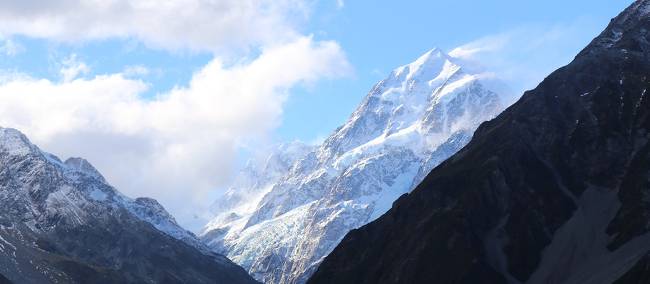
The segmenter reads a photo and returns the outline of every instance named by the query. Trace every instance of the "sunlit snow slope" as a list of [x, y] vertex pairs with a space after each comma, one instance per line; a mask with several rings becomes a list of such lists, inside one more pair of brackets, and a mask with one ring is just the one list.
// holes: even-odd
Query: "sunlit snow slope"
[[432, 49], [412, 63], [397, 68], [385, 79], [376, 84], [347, 122], [316, 148], [301, 147], [299, 151], [280, 148], [270, 157], [269, 162], [280, 156], [288, 156], [284, 163], [270, 171], [249, 168], [240, 175], [248, 182], [233, 187], [223, 199], [216, 202], [214, 207], [218, 214], [204, 229], [201, 235], [203, 241], [218, 252], [223, 253], [246, 269], [256, 278], [267, 283], [302, 283], [311, 275], [320, 262], [338, 243], [348, 231], [368, 223], [387, 211], [395, 200], [418, 184], [429, 171], [464, 146], [480, 123], [497, 115], [504, 107], [506, 99], [502, 86], [487, 73], [476, 71], [438, 49]]

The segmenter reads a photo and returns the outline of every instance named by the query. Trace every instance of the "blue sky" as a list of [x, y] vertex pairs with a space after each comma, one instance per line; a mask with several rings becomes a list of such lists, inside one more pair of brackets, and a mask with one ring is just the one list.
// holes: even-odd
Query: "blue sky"
[[[555, 28], [578, 29], [567, 31], [571, 41], [551, 44], [562, 44], [561, 50], [539, 50], [535, 57], [544, 59], [546, 66], [539, 67], [546, 71], [564, 64], [606, 25], [608, 21], [632, 1], [445, 1], [356, 1], [346, 1], [341, 8], [336, 1], [317, 1], [307, 23], [300, 30], [317, 38], [336, 41], [341, 45], [354, 69], [354, 73], [346, 77], [295, 88], [287, 101], [281, 125], [277, 131], [277, 140], [298, 140], [309, 142], [320, 140], [344, 122], [372, 85], [385, 76], [394, 68], [409, 62], [433, 47], [439, 47], [447, 51], [482, 37], [509, 32], [519, 28], [540, 31]], [[56, 62], [74, 53], [91, 67], [92, 72], [87, 75], [118, 72], [130, 66], [144, 66], [152, 71], [142, 78], [151, 86], [145, 96], [151, 96], [180, 85], [187, 85], [192, 75], [212, 58], [211, 53], [180, 50], [172, 51], [150, 48], [133, 39], [113, 39], [70, 44], [15, 35], [12, 40], [21, 47], [15, 56], [5, 56], [0, 63], [0, 69], [16, 70], [38, 77], [56, 79], [59, 75]]]
[[[395, 67], [411, 62], [421, 54], [434, 47], [449, 51], [456, 47], [483, 37], [505, 33], [518, 29], [528, 29], [539, 32], [549, 29], [571, 29], [558, 41], [553, 41], [548, 45], [561, 45], [557, 48], [509, 55], [527, 58], [532, 55], [536, 60], [527, 64], [539, 64], [544, 73], [568, 63], [571, 58], [606, 26], [609, 21], [633, 1], [607, 1], [603, 0], [587, 1], [517, 1], [513, 0], [479, 1], [397, 1], [381, 0], [375, 1], [347, 0], [341, 10], [332, 9], [331, 4], [323, 2], [321, 12], [316, 14], [308, 28], [317, 36], [336, 40], [341, 44], [355, 70], [353, 77], [322, 84], [306, 91], [298, 90], [287, 102], [283, 123], [278, 132], [282, 139], [299, 139], [305, 141], [324, 136], [344, 122], [373, 84], [382, 79]], [[513, 42], [514, 48], [525, 43]], [[527, 86], [535, 85], [530, 81]]]
[[0, 104], [0, 125], [18, 128], [45, 149], [63, 157], [85, 156], [121, 190], [131, 196], [154, 196], [189, 227], [195, 212], [187, 208], [203, 208], [229, 183], [249, 151], [280, 141], [297, 140], [313, 143], [323, 139], [345, 121], [370, 88], [396, 67], [410, 62], [431, 48], [475, 50], [468, 58], [501, 76], [517, 93], [533, 87], [550, 72], [566, 63], [632, 1], [531, 1], [497, 0], [493, 1], [283, 0], [203, 0], [169, 1], [166, 6], [144, 1], [109, 0], [102, 5], [83, 0], [41, 2], [27, 1], [0, 3]]

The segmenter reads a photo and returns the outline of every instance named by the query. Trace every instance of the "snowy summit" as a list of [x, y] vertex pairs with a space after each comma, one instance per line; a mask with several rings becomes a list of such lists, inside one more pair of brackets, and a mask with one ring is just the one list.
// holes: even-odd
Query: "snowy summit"
[[[318, 147], [292, 156], [292, 163], [284, 163], [280, 170], [273, 170], [275, 177], [270, 178], [258, 175], [254, 169], [245, 169], [238, 180], [245, 179], [246, 183], [233, 186], [225, 197], [215, 203], [215, 207], [232, 209], [220, 211], [201, 233], [201, 238], [216, 251], [224, 254], [248, 270], [257, 279], [266, 283], [302, 283], [311, 275], [324, 256], [332, 250], [348, 231], [368, 223], [387, 211], [395, 200], [418, 184], [430, 170], [464, 146], [480, 123], [493, 117], [504, 108], [504, 95], [490, 87], [499, 85], [489, 74], [476, 72], [474, 68], [465, 67], [461, 62], [438, 49], [432, 49], [411, 63], [397, 68], [385, 79], [376, 84], [344, 125], [340, 127]], [[282, 147], [268, 158], [283, 155]], [[246, 195], [250, 198], [234, 198]]]

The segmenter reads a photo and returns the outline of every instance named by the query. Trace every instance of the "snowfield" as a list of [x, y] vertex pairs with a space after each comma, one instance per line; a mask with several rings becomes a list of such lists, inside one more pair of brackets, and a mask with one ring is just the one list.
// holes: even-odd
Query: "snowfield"
[[491, 119], [504, 109], [507, 94], [490, 87], [500, 85], [487, 73], [478, 72], [438, 49], [432, 49], [412, 63], [397, 68], [385, 79], [376, 84], [347, 122], [317, 147], [290, 145], [281, 145], [264, 161], [253, 161], [242, 172], [227, 194], [213, 205], [215, 217], [201, 232], [200, 238], [215, 251], [226, 255], [249, 271], [255, 278], [266, 283], [304, 283], [322, 260], [340, 241], [348, 231], [368, 223], [386, 212], [397, 198], [417, 185], [431, 169], [463, 147], [481, 122]]

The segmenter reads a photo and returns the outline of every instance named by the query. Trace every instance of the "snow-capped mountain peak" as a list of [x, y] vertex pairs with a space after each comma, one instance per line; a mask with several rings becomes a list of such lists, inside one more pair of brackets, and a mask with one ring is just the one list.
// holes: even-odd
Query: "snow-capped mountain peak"
[[393, 74], [396, 78], [400, 78], [402, 80], [409, 80], [418, 77], [424, 77], [431, 78], [433, 74], [438, 74], [443, 66], [451, 59], [448, 55], [438, 48], [433, 48], [425, 53], [413, 62], [394, 69]]
[[[301, 283], [310, 275], [321, 260], [348, 231], [373, 220], [386, 211], [399, 196], [410, 191], [432, 168], [464, 146], [480, 123], [497, 115], [504, 107], [503, 95], [483, 83], [487, 76], [476, 69], [464, 68], [462, 63], [436, 47], [410, 63], [394, 69], [388, 77], [375, 85], [347, 121], [319, 146], [296, 160], [286, 173], [260, 188], [235, 191], [265, 193], [240, 206], [254, 209], [242, 214], [236, 213], [218, 216], [204, 228], [201, 238], [210, 246], [246, 268], [256, 279], [269, 283]], [[223, 200], [214, 204], [223, 204]]]
[[[33, 172], [46, 172], [50, 174], [56, 174], [57, 181], [61, 183], [79, 185], [79, 191], [69, 192], [70, 185], [62, 186], [63, 190], [55, 189], [48, 190], [55, 190], [41, 193], [47, 200], [46, 212], [39, 212], [32, 209], [26, 211], [34, 224], [38, 224], [38, 220], [42, 218], [41, 214], [49, 214], [53, 211], [57, 214], [74, 215], [71, 219], [82, 223], [85, 214], [80, 208], [87, 207], [97, 203], [114, 208], [122, 208], [126, 209], [163, 232], [207, 252], [205, 248], [192, 233], [179, 226], [174, 219], [156, 200], [149, 198], [138, 198], [134, 200], [123, 195], [108, 184], [99, 171], [85, 159], [74, 157], [68, 159], [64, 162], [54, 155], [43, 151], [29, 141], [25, 135], [16, 129], [8, 128], [0, 128], [0, 152], [8, 163], [17, 164], [30, 162]], [[43, 224], [33, 228], [47, 230], [47, 225]], [[31, 208], [37, 205], [26, 205]], [[34, 202], [25, 200], [28, 204]], [[77, 196], [72, 199], [71, 195]]]
[[35, 153], [38, 151], [33, 144], [31, 144], [24, 134], [15, 129], [9, 128], [0, 128], [0, 151], [13, 156], [19, 156], [26, 155], [31, 153]]
[[[101, 174], [86, 160], [79, 158], [71, 158], [63, 162], [56, 156], [43, 151], [29, 141], [25, 135], [14, 129], [0, 127], [0, 208], [0, 264], [2, 276], [17, 282], [34, 283], [86, 283], [88, 274], [102, 281], [121, 283], [142, 282], [159, 282], [169, 278], [186, 283], [189, 279], [197, 283], [233, 282], [246, 283], [253, 282], [245, 272], [223, 257], [210, 250], [191, 233], [180, 227], [169, 213], [155, 200], [148, 198], [131, 199], [123, 195], [105, 181]], [[213, 275], [225, 275], [219, 279]]]
[[528, 92], [515, 104], [489, 123], [484, 124], [464, 150], [430, 172], [414, 191], [395, 202], [391, 210], [377, 220], [349, 234], [325, 260], [308, 283], [427, 283], [435, 281], [441, 283], [647, 283], [650, 275], [650, 185], [648, 181], [650, 174], [650, 103], [646, 97], [650, 67], [648, 32], [650, 28], [650, 0], [638, 0], [611, 21], [605, 30], [574, 58], [572, 62], [550, 74], [536, 87]]
[[104, 178], [99, 171], [86, 160], [82, 158], [72, 157], [67, 159], [64, 163], [67, 167], [70, 170], [88, 175], [94, 177], [103, 182], [105, 182]]

